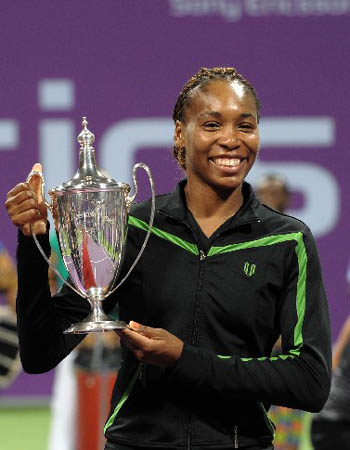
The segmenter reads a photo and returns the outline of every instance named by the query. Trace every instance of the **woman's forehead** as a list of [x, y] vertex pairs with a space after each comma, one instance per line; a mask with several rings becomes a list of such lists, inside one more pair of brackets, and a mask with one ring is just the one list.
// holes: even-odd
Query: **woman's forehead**
[[249, 91], [248, 91], [247, 87], [243, 84], [241, 80], [237, 79], [232, 80], [221, 79], [211, 80], [197, 87], [199, 88], [198, 92], [206, 93], [210, 95], [216, 95], [224, 90], [226, 93], [230, 92], [239, 98], [243, 99]]
[[197, 114], [201, 114], [205, 111], [219, 112], [222, 110], [239, 110], [243, 109], [257, 116], [257, 109], [255, 99], [253, 95], [245, 85], [239, 80], [211, 80], [203, 85], [198, 86], [192, 91], [189, 103], [187, 107], [185, 115]]

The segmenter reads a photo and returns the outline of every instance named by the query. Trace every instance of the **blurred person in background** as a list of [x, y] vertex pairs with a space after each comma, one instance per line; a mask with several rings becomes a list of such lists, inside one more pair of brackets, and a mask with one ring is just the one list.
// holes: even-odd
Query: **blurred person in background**
[[6, 304], [12, 311], [16, 310], [17, 280], [17, 273], [15, 265], [10, 255], [0, 240], [0, 293], [5, 299]]
[[284, 177], [280, 175], [276, 174], [268, 174], [260, 179], [255, 186], [255, 191], [258, 198], [262, 203], [272, 208], [281, 213], [285, 213], [288, 207], [290, 199], [290, 191], [287, 183]]
[[[269, 411], [269, 415], [276, 427], [276, 431], [274, 445], [276, 450], [298, 450], [301, 442], [303, 431], [303, 420], [305, 417], [305, 412], [300, 410], [279, 406], [272, 405]], [[283, 214], [287, 210], [291, 197], [289, 188], [286, 179], [282, 176], [278, 174], [268, 174], [260, 179], [255, 186], [256, 195], [263, 204], [270, 207]], [[277, 341], [273, 349], [272, 354], [277, 355], [281, 353], [281, 336]]]
[[333, 347], [333, 358], [332, 362], [333, 372], [331, 389], [329, 398], [325, 406], [321, 412], [313, 416], [311, 428], [311, 439], [315, 450], [350, 450], [350, 316], [348, 316]]
[[16, 306], [17, 284], [17, 273], [16, 268], [10, 255], [2, 243], [0, 241], [0, 294], [5, 300], [5, 304], [0, 304], [0, 388], [4, 388], [10, 385], [20, 371], [21, 367], [19, 357], [16, 321]]

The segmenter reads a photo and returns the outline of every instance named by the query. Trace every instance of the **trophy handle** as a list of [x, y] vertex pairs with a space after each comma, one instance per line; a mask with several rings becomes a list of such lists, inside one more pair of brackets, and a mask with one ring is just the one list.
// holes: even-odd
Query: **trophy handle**
[[132, 204], [137, 195], [138, 189], [136, 178], [136, 171], [139, 167], [146, 171], [150, 184], [152, 195], [150, 218], [148, 228], [145, 239], [139, 252], [135, 260], [131, 266], [127, 273], [114, 289], [109, 292], [108, 296], [117, 290], [126, 280], [138, 262], [146, 246], [150, 236], [153, 224], [155, 211], [155, 193], [154, 182], [151, 171], [147, 165], [143, 163], [138, 163], [134, 165], [133, 170], [134, 194], [126, 197], [126, 204], [128, 212], [129, 212]]
[[[55, 267], [47, 257], [38, 240], [33, 230], [32, 224], [30, 224], [31, 233], [37, 247], [44, 259], [52, 269], [59, 278], [75, 292], [82, 296], [80, 292], [73, 286], [68, 282], [66, 280], [61, 274]], [[44, 189], [45, 183], [43, 175], [41, 172], [35, 170], [30, 172], [26, 180], [28, 184], [33, 176], [38, 176], [42, 179], [41, 190], [41, 194], [45, 204], [50, 211], [55, 221], [55, 216], [54, 207], [55, 209], [54, 201], [51, 202], [51, 204], [46, 201], [44, 194]]]

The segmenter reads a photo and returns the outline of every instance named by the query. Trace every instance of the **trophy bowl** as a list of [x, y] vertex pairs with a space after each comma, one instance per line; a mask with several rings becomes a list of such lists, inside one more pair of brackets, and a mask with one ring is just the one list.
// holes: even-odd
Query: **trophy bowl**
[[[77, 139], [81, 145], [79, 155], [79, 169], [72, 179], [55, 188], [49, 190], [51, 204], [46, 203], [53, 215], [63, 260], [69, 276], [66, 281], [48, 259], [32, 230], [32, 235], [41, 253], [58, 276], [72, 289], [91, 303], [91, 312], [82, 322], [71, 325], [64, 333], [83, 334], [90, 332], [102, 332], [125, 327], [125, 322], [112, 320], [103, 312], [102, 301], [116, 290], [127, 278], [139, 260], [149, 238], [153, 221], [155, 205], [154, 183], [149, 168], [143, 163], [136, 164], [133, 169], [134, 194], [129, 196], [130, 186], [116, 181], [110, 178], [96, 167], [95, 152], [92, 146], [95, 137], [87, 128], [87, 119], [83, 117], [83, 129]], [[152, 203], [149, 228], [139, 254], [123, 279], [115, 286], [123, 261], [126, 244], [129, 210], [137, 194], [136, 171], [139, 167], [147, 171], [152, 191]], [[34, 176], [42, 176], [42, 194], [44, 198], [44, 181], [41, 173], [32, 171], [27, 180]]]

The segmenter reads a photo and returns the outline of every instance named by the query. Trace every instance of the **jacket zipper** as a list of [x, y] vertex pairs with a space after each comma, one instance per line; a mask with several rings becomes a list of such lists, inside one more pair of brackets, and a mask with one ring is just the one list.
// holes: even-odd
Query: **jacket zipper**
[[191, 431], [190, 414], [188, 417], [187, 437], [187, 450], [190, 450], [191, 448]]
[[206, 254], [203, 250], [199, 250], [199, 272], [197, 284], [196, 295], [195, 307], [194, 308], [193, 327], [191, 345], [195, 345], [196, 344], [197, 332], [197, 324], [199, 308], [200, 304], [199, 300], [202, 287], [203, 271], [204, 265], [206, 258]]
[[[196, 315], [198, 306], [199, 289], [197, 285], [196, 299], [194, 311], [194, 324], [193, 328], [191, 341], [191, 345], [194, 345], [196, 340]], [[190, 226], [178, 218], [171, 215], [163, 211], [159, 210], [159, 212], [165, 215], [170, 218], [175, 220], [185, 226], [191, 233], [195, 238], [198, 244], [198, 241], [195, 233]], [[187, 423], [187, 450], [191, 450], [191, 414], [188, 414]], [[200, 249], [199, 254], [200, 268], [198, 280], [198, 284], [201, 280], [202, 274], [202, 265], [205, 260], [206, 256], [205, 252]]]
[[141, 381], [143, 377], [143, 374], [144, 366], [143, 362], [140, 362], [139, 365], [139, 373], [138, 377], [139, 381]]
[[[191, 341], [191, 345], [195, 346], [197, 335], [197, 323], [198, 317], [197, 317], [199, 309], [199, 300], [202, 284], [203, 272], [203, 268], [206, 258], [206, 254], [203, 250], [199, 250], [199, 273], [197, 285], [196, 296], [196, 300], [194, 309], [193, 328]], [[187, 450], [191, 450], [191, 414], [188, 415], [187, 436]]]
[[239, 448], [238, 441], [238, 428], [236, 424], [234, 427], [234, 447], [235, 449]]

